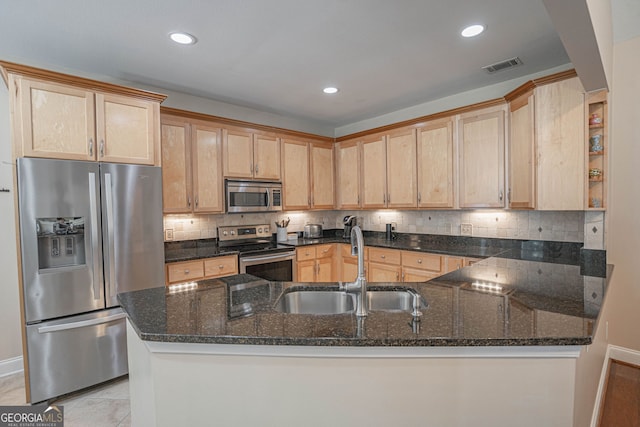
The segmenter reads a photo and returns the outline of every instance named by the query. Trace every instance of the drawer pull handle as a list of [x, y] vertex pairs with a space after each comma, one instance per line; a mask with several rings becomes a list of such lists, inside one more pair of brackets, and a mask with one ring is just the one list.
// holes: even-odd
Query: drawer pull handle
[[190, 270], [189, 269], [185, 269], [184, 272], [185, 274], [189, 274], [190, 272]]
[[218, 269], [223, 269], [224, 267], [223, 263], [222, 265], [221, 263], [218, 267], [220, 268]]
[[381, 255], [381, 258], [384, 259], [387, 257], [385, 255]]
[[419, 259], [417, 260], [418, 264], [422, 264], [422, 259]]

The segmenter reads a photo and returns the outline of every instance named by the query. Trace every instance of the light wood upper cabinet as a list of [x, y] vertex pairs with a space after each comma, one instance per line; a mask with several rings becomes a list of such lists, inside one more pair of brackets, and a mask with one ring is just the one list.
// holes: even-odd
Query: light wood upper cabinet
[[221, 173], [222, 168], [221, 129], [213, 126], [198, 124], [191, 124], [192, 156], [193, 204], [193, 213], [204, 213], [223, 212], [224, 208], [223, 201], [223, 185]]
[[180, 120], [173, 121], [163, 116], [161, 130], [161, 142], [163, 189], [163, 213], [188, 213], [192, 211], [191, 200], [192, 193], [191, 188], [192, 183], [191, 176], [191, 151], [190, 128], [188, 123]]
[[258, 134], [254, 134], [254, 179], [277, 180], [281, 180], [280, 147], [280, 141], [277, 137]]
[[20, 116], [15, 122], [20, 124], [16, 128], [17, 156], [23, 156], [77, 160], [102, 161], [153, 165], [159, 163], [157, 156], [157, 148], [159, 144], [159, 102], [122, 95], [97, 92], [74, 86], [37, 80], [11, 75], [9, 84], [15, 85], [18, 89], [13, 111]]
[[418, 161], [417, 177], [418, 193], [418, 207], [425, 208], [454, 208], [454, 202], [453, 184], [454, 176], [453, 127], [453, 119], [446, 120], [432, 123], [418, 129], [417, 157]]
[[417, 206], [417, 164], [416, 129], [402, 129], [386, 135], [386, 168], [387, 192], [386, 203], [388, 208], [404, 208]]
[[535, 91], [536, 100], [535, 105], [536, 131], [538, 156], [537, 161], [537, 210], [583, 210], [585, 205], [584, 200], [585, 172], [585, 129], [584, 90], [578, 78], [569, 79], [537, 87]]
[[335, 205], [334, 155], [333, 144], [329, 143], [310, 143], [311, 184], [311, 209], [333, 209]]
[[504, 208], [504, 186], [504, 112], [501, 107], [498, 111], [482, 111], [461, 116], [458, 122], [459, 152], [460, 159], [459, 186], [460, 207], [464, 208], [483, 207]]
[[361, 190], [361, 160], [360, 143], [356, 140], [340, 142], [336, 147], [337, 174], [336, 179], [337, 202], [336, 204], [338, 209], [356, 209], [360, 207], [361, 198], [360, 194]]
[[535, 155], [535, 108], [533, 92], [528, 92], [511, 101], [509, 106], [510, 115], [509, 162], [509, 180], [508, 199], [509, 207], [513, 209], [535, 209], [536, 194], [535, 189], [535, 172], [536, 168]]
[[168, 213], [215, 213], [224, 211], [222, 191], [223, 186], [221, 173], [222, 161], [221, 138], [221, 129], [213, 124], [163, 115], [162, 120], [163, 197], [163, 212]]
[[246, 130], [230, 129], [224, 129], [223, 133], [224, 173], [225, 177], [272, 180], [281, 180], [280, 161], [280, 140], [272, 135], [261, 134]]
[[96, 114], [97, 152], [99, 161], [122, 163], [129, 163], [153, 165], [155, 160], [155, 149], [157, 137], [159, 110], [159, 104], [143, 100], [131, 99], [125, 96], [97, 93], [96, 98]]
[[21, 78], [14, 84], [19, 84], [19, 97], [18, 102], [22, 116], [21, 125], [21, 146], [24, 156], [67, 159], [76, 160], [95, 160], [96, 147], [95, 130], [95, 100], [93, 92], [79, 88]]
[[283, 142], [282, 154], [283, 174], [283, 206], [285, 210], [292, 210], [309, 209], [311, 203], [310, 188], [309, 159], [309, 147], [307, 142], [284, 139]]
[[386, 179], [387, 175], [386, 166], [386, 149], [385, 138], [382, 136], [375, 136], [365, 139], [361, 142], [362, 158], [362, 208], [384, 208], [387, 204], [387, 186]]
[[285, 210], [308, 209], [334, 209], [334, 188], [333, 145], [329, 143], [311, 142], [283, 139], [282, 144], [282, 161], [284, 196], [283, 201]]

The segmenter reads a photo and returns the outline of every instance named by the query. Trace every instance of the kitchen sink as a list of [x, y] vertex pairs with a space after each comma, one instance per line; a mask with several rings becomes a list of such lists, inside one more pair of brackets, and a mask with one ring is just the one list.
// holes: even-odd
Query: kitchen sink
[[343, 291], [310, 291], [297, 290], [284, 293], [277, 301], [274, 309], [280, 312], [296, 314], [334, 314], [349, 313], [355, 311], [356, 306], [355, 295], [347, 293]]
[[[285, 293], [279, 298], [274, 307], [276, 311], [293, 314], [316, 314], [321, 315], [351, 313], [356, 310], [356, 295], [342, 291], [330, 290], [292, 290]], [[408, 290], [367, 290], [367, 310], [372, 311], [413, 312], [414, 293]], [[419, 295], [419, 309], [427, 308], [424, 301]]]

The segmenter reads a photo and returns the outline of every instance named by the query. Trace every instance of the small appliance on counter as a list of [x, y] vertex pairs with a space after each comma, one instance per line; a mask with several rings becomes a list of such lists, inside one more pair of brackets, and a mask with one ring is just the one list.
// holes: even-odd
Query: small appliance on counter
[[357, 225], [357, 217], [352, 215], [348, 215], [343, 218], [344, 227], [343, 238], [347, 239], [350, 238], [352, 228]]
[[322, 237], [323, 233], [321, 224], [308, 224], [304, 226], [303, 237], [303, 238], [307, 239], [314, 238], [318, 238]]

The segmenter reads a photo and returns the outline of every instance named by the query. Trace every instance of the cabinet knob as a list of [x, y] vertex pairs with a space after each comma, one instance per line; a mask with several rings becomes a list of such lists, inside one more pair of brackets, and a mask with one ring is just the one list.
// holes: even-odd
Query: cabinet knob
[[422, 264], [422, 259], [419, 259], [417, 260], [418, 264]]
[[500, 191], [499, 194], [499, 200], [502, 201], [503, 201], [503, 191]]
[[191, 197], [189, 196], [187, 200], [188, 207], [190, 208], [191, 206]]
[[223, 263], [222, 265], [221, 263], [218, 267], [219, 269], [223, 269], [224, 267]]
[[421, 200], [421, 192], [418, 192], [418, 198], [417, 200], [420, 204]]
[[185, 269], [184, 272], [184, 274], [189, 274], [190, 272], [190, 270], [189, 269]]
[[195, 200], [195, 206], [197, 209], [199, 202], [198, 198], [196, 195]]
[[381, 258], [384, 259], [387, 257], [385, 255], [381, 255]]

